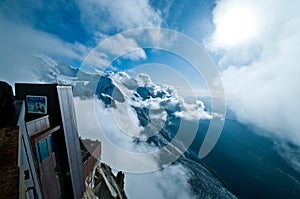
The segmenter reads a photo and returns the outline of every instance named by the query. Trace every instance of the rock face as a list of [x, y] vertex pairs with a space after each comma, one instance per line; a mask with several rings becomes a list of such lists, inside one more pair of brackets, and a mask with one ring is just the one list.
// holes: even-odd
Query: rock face
[[89, 177], [90, 182], [87, 182], [87, 188], [85, 193], [84, 194], [83, 199], [98, 199], [96, 198], [103, 199], [127, 199], [126, 192], [125, 194], [124, 187], [124, 180], [125, 176], [123, 172], [118, 172], [117, 176], [115, 176], [112, 172], [111, 168], [107, 165], [103, 163], [102, 163], [96, 167], [94, 174]]
[[[117, 174], [116, 179], [116, 183], [118, 184], [122, 191], [124, 191], [124, 184], [125, 174], [123, 172], [119, 171]], [[125, 191], [124, 194], [125, 196]]]

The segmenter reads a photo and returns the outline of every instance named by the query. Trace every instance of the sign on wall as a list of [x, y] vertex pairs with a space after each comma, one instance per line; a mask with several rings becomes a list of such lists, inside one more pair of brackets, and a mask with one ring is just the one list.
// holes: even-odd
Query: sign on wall
[[26, 96], [27, 104], [27, 113], [47, 114], [47, 97], [45, 96], [32, 96], [28, 95]]

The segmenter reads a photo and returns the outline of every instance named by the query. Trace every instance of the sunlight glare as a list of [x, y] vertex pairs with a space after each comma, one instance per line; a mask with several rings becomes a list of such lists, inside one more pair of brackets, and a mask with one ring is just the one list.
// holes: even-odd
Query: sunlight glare
[[215, 21], [216, 27], [215, 36], [216, 41], [223, 46], [235, 46], [242, 43], [246, 42], [250, 40], [256, 36], [258, 31], [258, 20], [254, 10], [248, 7], [242, 6], [236, 6], [230, 8], [224, 13], [220, 14], [220, 15]]

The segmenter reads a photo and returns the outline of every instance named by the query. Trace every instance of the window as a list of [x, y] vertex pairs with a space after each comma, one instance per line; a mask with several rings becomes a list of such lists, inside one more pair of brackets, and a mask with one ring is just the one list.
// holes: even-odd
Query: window
[[39, 146], [37, 142], [35, 145], [37, 159], [39, 164], [40, 163], [41, 163], [40, 155], [39, 150]]
[[40, 141], [39, 144], [40, 153], [41, 157], [41, 161], [45, 160], [49, 155], [47, 141], [47, 139]]
[[24, 176], [25, 180], [28, 180], [30, 178], [29, 171], [30, 170], [24, 170]]
[[50, 149], [50, 153], [53, 153], [54, 151], [53, 141], [52, 140], [52, 136], [49, 136], [48, 139], [48, 144]]
[[52, 143], [52, 138], [50, 135], [49, 137], [35, 144], [37, 145], [35, 145], [37, 158], [38, 163], [40, 163], [48, 157], [49, 157], [49, 151], [50, 153], [54, 152], [53, 141]]

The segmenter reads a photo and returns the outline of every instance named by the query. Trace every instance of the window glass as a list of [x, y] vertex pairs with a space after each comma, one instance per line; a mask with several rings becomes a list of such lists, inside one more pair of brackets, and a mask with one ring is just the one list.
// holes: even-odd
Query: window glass
[[48, 142], [50, 150], [50, 153], [53, 153], [54, 152], [54, 148], [52, 138], [50, 135], [48, 138]]
[[39, 164], [40, 162], [41, 164], [41, 161], [39, 151], [39, 146], [37, 142], [35, 145], [37, 159]]
[[40, 150], [41, 158], [42, 161], [46, 159], [49, 155], [47, 143], [47, 142], [46, 138], [44, 141], [43, 139], [40, 143], [39, 141], [39, 146]]

